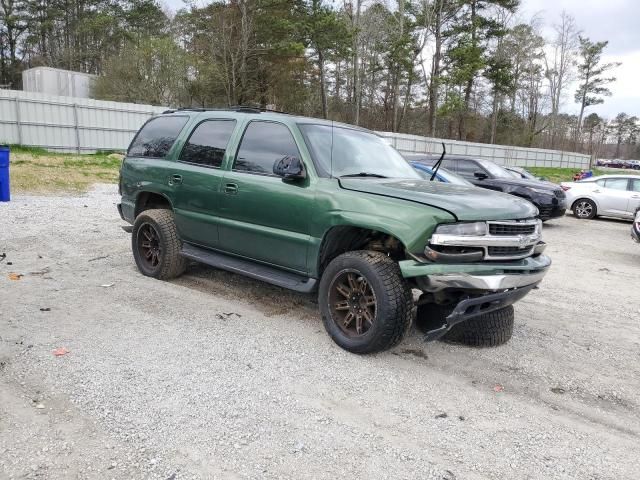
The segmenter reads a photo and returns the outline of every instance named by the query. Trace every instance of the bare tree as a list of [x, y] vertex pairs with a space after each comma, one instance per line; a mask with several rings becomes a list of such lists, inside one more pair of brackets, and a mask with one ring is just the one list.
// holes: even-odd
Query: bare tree
[[576, 26], [575, 19], [564, 10], [561, 15], [560, 23], [554, 26], [555, 36], [550, 43], [550, 53], [545, 56], [545, 75], [549, 84], [549, 93], [551, 101], [550, 126], [551, 130], [551, 148], [554, 148], [556, 135], [555, 128], [563, 93], [567, 85], [573, 77], [575, 61], [578, 51], [578, 38], [579, 32]]

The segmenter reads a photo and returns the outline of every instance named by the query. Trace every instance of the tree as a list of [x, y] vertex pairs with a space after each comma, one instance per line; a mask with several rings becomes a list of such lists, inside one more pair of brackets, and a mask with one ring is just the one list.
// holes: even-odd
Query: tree
[[630, 145], [635, 144], [638, 133], [638, 118], [635, 116], [631, 116], [621, 111], [615, 118], [612, 123], [612, 128], [613, 134], [616, 140], [616, 145], [614, 158], [620, 158], [621, 152], [621, 145], [625, 144]]
[[182, 51], [171, 38], [148, 38], [140, 40], [138, 44], [130, 43], [125, 46], [120, 54], [107, 60], [106, 69], [108, 73], [98, 78], [95, 84], [95, 93], [100, 98], [118, 101], [171, 106], [179, 106], [185, 103], [185, 99], [187, 95], [188, 69], [186, 60]]
[[588, 38], [579, 36], [581, 62], [578, 66], [579, 79], [580, 84], [575, 94], [575, 101], [580, 104], [580, 113], [578, 119], [578, 130], [577, 134], [579, 135], [582, 127], [582, 120], [585, 108], [594, 105], [600, 104], [604, 102], [603, 96], [610, 96], [612, 92], [605, 86], [617, 80], [613, 77], [606, 77], [605, 73], [620, 65], [620, 62], [601, 63], [602, 54], [609, 41], [597, 42], [592, 42]]
[[549, 94], [551, 101], [550, 125], [551, 135], [550, 147], [555, 148], [556, 130], [556, 123], [564, 90], [572, 77], [574, 65], [578, 47], [578, 30], [576, 26], [574, 18], [564, 10], [561, 15], [561, 20], [559, 24], [554, 25], [555, 36], [551, 42], [551, 51], [550, 55], [545, 55], [545, 75], [548, 81], [549, 87]]
[[519, 4], [519, 0], [465, 0], [462, 9], [449, 33], [457, 38], [448, 53], [451, 63], [451, 79], [462, 88], [464, 101], [464, 109], [459, 119], [458, 138], [465, 141], [467, 135], [466, 122], [470, 107], [471, 97], [475, 81], [481, 71], [486, 65], [486, 50], [489, 41], [502, 36], [506, 33], [502, 25], [495, 16], [487, 15], [493, 11], [489, 8], [514, 12]]
[[328, 118], [328, 109], [325, 64], [328, 55], [346, 56], [351, 39], [345, 23], [335, 10], [323, 4], [321, 0], [311, 0], [307, 6], [306, 15], [306, 24], [305, 29], [308, 43], [315, 53], [318, 70], [322, 115], [324, 119]]

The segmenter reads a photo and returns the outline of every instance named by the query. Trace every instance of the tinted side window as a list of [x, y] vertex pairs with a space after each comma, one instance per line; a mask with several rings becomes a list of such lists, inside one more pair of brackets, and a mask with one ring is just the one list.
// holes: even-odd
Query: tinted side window
[[286, 156], [292, 156], [301, 157], [292, 135], [288, 128], [282, 124], [270, 122], [253, 121], [249, 124], [244, 134], [233, 166], [234, 170], [265, 174], [272, 174], [275, 162]]
[[612, 179], [606, 179], [605, 182], [605, 187], [610, 189], [619, 190], [627, 190], [628, 182], [629, 181], [625, 178], [616, 178]]
[[475, 172], [483, 172], [484, 174], [484, 169], [480, 165], [473, 161], [469, 160], [458, 160], [457, 173], [465, 178], [470, 179], [476, 179], [474, 175]]
[[605, 185], [605, 180], [603, 179], [599, 179], [601, 180], [597, 180], [595, 183], [600, 186], [604, 187]]
[[198, 164], [215, 167], [219, 168], [222, 164], [223, 159], [228, 142], [235, 127], [236, 122], [232, 120], [208, 120], [201, 123], [196, 127], [183, 147], [179, 160], [185, 162]]
[[180, 132], [188, 120], [188, 117], [182, 116], [161, 116], [152, 119], [146, 123], [138, 133], [129, 148], [127, 155], [136, 157], [143, 157], [164, 158], [168, 153]]

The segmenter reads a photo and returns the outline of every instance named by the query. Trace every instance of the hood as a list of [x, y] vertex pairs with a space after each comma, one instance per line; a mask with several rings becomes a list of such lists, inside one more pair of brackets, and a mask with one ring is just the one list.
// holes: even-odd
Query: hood
[[451, 213], [461, 221], [502, 220], [532, 218], [538, 214], [536, 207], [529, 202], [514, 196], [480, 188], [455, 185], [436, 181], [406, 179], [342, 178], [339, 181], [342, 188], [349, 190], [395, 198], [420, 203], [442, 209]]
[[497, 183], [495, 184], [525, 187], [540, 189], [549, 190], [550, 193], [560, 188], [558, 185], [551, 182], [545, 181], [528, 179], [506, 178], [496, 178], [492, 179], [482, 180], [482, 182], [486, 181], [493, 182]]

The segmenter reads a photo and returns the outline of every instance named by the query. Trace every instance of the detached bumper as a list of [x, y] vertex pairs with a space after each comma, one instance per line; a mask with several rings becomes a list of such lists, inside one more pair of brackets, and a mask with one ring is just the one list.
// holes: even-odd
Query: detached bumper
[[528, 286], [502, 292], [462, 300], [446, 318], [444, 324], [440, 327], [426, 333], [424, 337], [424, 341], [434, 341], [446, 334], [455, 325], [468, 320], [474, 317], [500, 309], [513, 304], [521, 299], [536, 287], [537, 283]]

